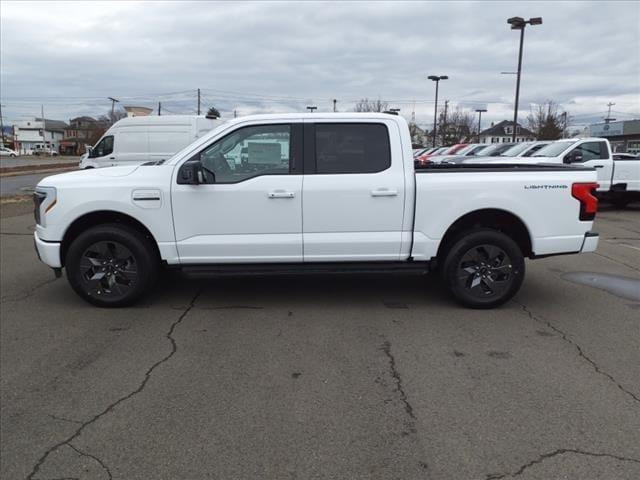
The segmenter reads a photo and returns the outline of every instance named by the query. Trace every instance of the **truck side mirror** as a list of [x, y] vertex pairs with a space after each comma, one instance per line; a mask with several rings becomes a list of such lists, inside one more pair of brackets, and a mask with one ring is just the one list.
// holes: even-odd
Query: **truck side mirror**
[[202, 170], [202, 166], [199, 160], [192, 160], [184, 163], [180, 168], [178, 173], [177, 184], [197, 185], [205, 182], [204, 175]]
[[564, 158], [564, 163], [579, 163], [583, 161], [583, 156], [581, 151], [577, 149], [576, 149], [567, 154]]

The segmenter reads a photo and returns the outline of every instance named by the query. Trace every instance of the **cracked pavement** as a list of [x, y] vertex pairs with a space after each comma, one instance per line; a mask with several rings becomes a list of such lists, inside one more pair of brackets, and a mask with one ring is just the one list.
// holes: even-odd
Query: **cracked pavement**
[[550, 258], [527, 263], [527, 277], [520, 293], [508, 305], [493, 311], [464, 310], [449, 301], [435, 278], [367, 276], [341, 277], [193, 280], [174, 274], [164, 276], [155, 294], [133, 309], [104, 310], [89, 306], [74, 295], [64, 278], [54, 282], [52, 273], [36, 260], [29, 234], [33, 227], [29, 206], [16, 205], [0, 217], [0, 434], [0, 478], [41, 480], [289, 478], [410, 479], [640, 479], [640, 303], [561, 278], [569, 272], [595, 272], [640, 279], [640, 208], [606, 210], [596, 219], [602, 242], [596, 254]]

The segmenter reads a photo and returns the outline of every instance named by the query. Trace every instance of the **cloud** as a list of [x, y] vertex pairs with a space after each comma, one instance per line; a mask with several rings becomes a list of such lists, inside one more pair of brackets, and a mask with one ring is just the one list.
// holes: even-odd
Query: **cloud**
[[184, 2], [32, 3], [3, 1], [0, 30], [1, 50], [0, 88], [4, 115], [12, 121], [22, 116], [38, 114], [42, 103], [47, 116], [65, 119], [81, 114], [99, 115], [111, 108], [107, 96], [119, 97], [122, 102], [156, 107], [160, 100], [166, 112], [195, 112], [197, 87], [202, 89], [203, 108], [214, 103], [225, 115], [275, 111], [303, 111], [310, 103], [329, 111], [336, 97], [339, 109], [350, 109], [360, 97], [383, 98], [408, 118], [415, 107], [417, 123], [428, 126], [432, 118], [434, 89], [427, 74], [448, 74], [450, 79], [441, 83], [440, 99], [470, 107], [486, 105], [489, 111], [482, 121], [497, 121], [511, 116], [516, 77], [499, 73], [516, 70], [518, 33], [509, 29], [505, 19], [511, 16], [543, 16], [544, 25], [526, 28], [520, 107], [526, 112], [529, 104], [551, 99], [578, 114], [595, 113], [606, 110], [606, 102], [615, 101], [617, 110], [630, 116], [640, 112], [640, 4], [633, 2], [327, 2]]

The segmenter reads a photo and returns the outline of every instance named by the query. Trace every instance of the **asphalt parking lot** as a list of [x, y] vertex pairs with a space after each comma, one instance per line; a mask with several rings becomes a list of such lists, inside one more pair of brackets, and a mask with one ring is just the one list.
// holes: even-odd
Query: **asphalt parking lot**
[[[435, 278], [371, 276], [188, 280], [177, 274], [165, 275], [155, 293], [134, 309], [104, 310], [87, 305], [34, 256], [32, 237], [33, 220], [28, 203], [3, 206], [1, 222], [1, 318], [0, 322], [1, 438], [1, 477], [8, 479], [484, 479], [640, 479], [640, 205], [618, 210], [604, 207], [595, 224], [602, 237], [598, 253], [530, 261], [524, 287], [511, 303], [492, 311], [465, 310], [450, 302]], [[590, 285], [577, 283], [579, 271]]]

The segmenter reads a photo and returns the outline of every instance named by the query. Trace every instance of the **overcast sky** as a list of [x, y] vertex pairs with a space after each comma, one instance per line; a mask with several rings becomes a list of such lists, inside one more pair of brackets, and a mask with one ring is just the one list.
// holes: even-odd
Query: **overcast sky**
[[531, 104], [554, 100], [571, 114], [576, 124], [603, 118], [611, 100], [615, 118], [640, 118], [640, 2], [427, 2], [355, 2], [351, 3], [277, 2], [109, 2], [16, 2], [0, 1], [0, 31], [1, 49], [0, 98], [6, 123], [38, 114], [43, 103], [46, 118], [66, 120], [79, 115], [101, 115], [110, 109], [109, 95], [120, 99], [122, 105], [142, 105], [156, 108], [160, 100], [165, 113], [195, 113], [197, 88], [202, 88], [203, 108], [215, 104], [228, 117], [234, 109], [241, 115], [260, 112], [304, 111], [307, 105], [317, 105], [319, 110], [331, 110], [334, 97], [339, 110], [352, 110], [355, 101], [363, 97], [383, 99], [409, 119], [415, 103], [416, 122], [428, 127], [433, 117], [434, 85], [426, 75], [448, 75], [450, 79], [440, 83], [440, 101], [448, 99], [452, 107], [488, 107], [487, 122], [512, 117], [516, 75], [500, 75], [500, 71], [516, 71], [519, 32], [511, 31], [505, 20], [510, 16], [543, 17], [544, 24], [526, 29], [521, 96], [522, 122]]

